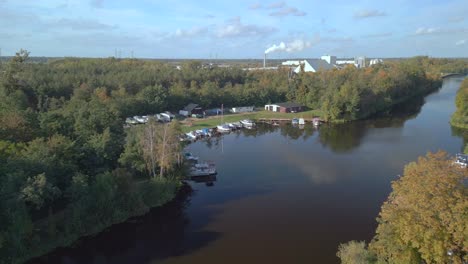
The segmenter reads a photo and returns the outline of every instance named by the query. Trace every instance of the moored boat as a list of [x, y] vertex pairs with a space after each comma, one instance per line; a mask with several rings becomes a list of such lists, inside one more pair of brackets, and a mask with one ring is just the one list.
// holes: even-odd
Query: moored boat
[[200, 162], [195, 164], [190, 168], [189, 173], [190, 176], [204, 176], [213, 175], [217, 174], [216, 168], [214, 164], [215, 163], [201, 162]]
[[317, 127], [320, 125], [320, 119], [318, 118], [314, 118], [312, 121], [313, 125]]
[[192, 131], [185, 134], [186, 135], [188, 139], [192, 140], [196, 140], [197, 139], [197, 135]]
[[295, 125], [299, 124], [299, 119], [297, 118], [293, 118], [291, 122], [292, 122], [293, 125]]
[[241, 120], [240, 123], [245, 127], [251, 127], [255, 126], [255, 124], [252, 120], [248, 119], [243, 119], [245, 120]]
[[468, 166], [468, 154], [464, 154], [458, 153], [460, 154], [456, 154], [454, 164], [458, 165], [463, 168], [467, 168]]
[[221, 124], [223, 125], [218, 125], [217, 127], [217, 131], [222, 133], [226, 133], [231, 131], [231, 128], [226, 124]]
[[190, 152], [186, 152], [184, 153], [184, 157], [186, 160], [193, 161], [198, 161], [199, 158], [195, 156], [191, 153]]

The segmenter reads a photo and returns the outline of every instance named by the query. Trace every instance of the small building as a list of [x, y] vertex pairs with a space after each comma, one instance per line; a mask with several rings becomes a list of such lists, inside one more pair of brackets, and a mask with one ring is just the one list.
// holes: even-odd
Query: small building
[[291, 102], [287, 102], [285, 103], [269, 104], [265, 105], [265, 110], [275, 112], [288, 113], [292, 113], [301, 112], [305, 109], [304, 108], [302, 105], [295, 103]]
[[254, 110], [254, 106], [250, 106], [246, 107], [234, 107], [230, 109], [230, 112], [235, 113], [236, 113], [253, 112]]
[[192, 116], [193, 114], [198, 115], [203, 115], [203, 108], [198, 105], [198, 104], [191, 103], [184, 107], [184, 109], [179, 111], [179, 114], [183, 116]]

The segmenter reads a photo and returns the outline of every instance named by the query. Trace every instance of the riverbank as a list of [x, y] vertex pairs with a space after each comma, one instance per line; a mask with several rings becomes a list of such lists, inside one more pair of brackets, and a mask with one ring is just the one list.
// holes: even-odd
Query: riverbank
[[[0, 263], [23, 263], [29, 260], [34, 264], [34, 258], [42, 256], [60, 247], [70, 247], [77, 241], [86, 237], [93, 236], [104, 231], [108, 228], [116, 224], [122, 223], [134, 217], [145, 215], [153, 208], [162, 206], [173, 200], [182, 186], [181, 181], [174, 179], [151, 179], [146, 181], [132, 182], [128, 190], [121, 190], [118, 185], [112, 193], [107, 193], [105, 200], [98, 200], [88, 201], [89, 199], [78, 201], [65, 209], [59, 212], [50, 215], [46, 218], [34, 223], [35, 229], [31, 230], [31, 234], [34, 238], [34, 243], [29, 244], [11, 256], [2, 256]], [[102, 189], [98, 191], [106, 192]]]
[[[295, 113], [282, 113], [262, 110], [253, 112], [234, 114], [227, 114], [223, 116], [213, 116], [201, 119], [197, 118], [188, 118], [182, 121], [181, 120], [182, 130], [184, 133], [205, 128], [212, 128], [223, 123], [230, 123], [239, 121], [245, 119], [259, 120], [260, 119], [287, 119], [291, 120], [294, 118], [302, 118], [306, 119], [319, 118], [324, 119], [325, 115], [322, 110], [311, 110]], [[421, 92], [393, 101], [392, 104], [382, 106], [374, 112], [358, 118], [349, 120], [341, 119], [328, 120], [327, 122], [334, 123], [342, 123], [359, 120], [366, 119], [377, 114], [388, 110], [395, 106], [415, 98], [419, 96], [424, 97], [440, 88], [441, 82], [437, 80], [430, 83], [429, 87]]]

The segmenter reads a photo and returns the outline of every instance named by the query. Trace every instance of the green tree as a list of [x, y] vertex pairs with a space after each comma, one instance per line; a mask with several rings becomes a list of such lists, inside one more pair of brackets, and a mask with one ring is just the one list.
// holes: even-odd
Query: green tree
[[53, 201], [56, 198], [61, 194], [60, 189], [48, 182], [45, 173], [41, 173], [33, 177], [28, 178], [26, 184], [21, 191], [20, 198], [24, 201], [33, 205], [36, 209], [40, 209], [47, 202]]

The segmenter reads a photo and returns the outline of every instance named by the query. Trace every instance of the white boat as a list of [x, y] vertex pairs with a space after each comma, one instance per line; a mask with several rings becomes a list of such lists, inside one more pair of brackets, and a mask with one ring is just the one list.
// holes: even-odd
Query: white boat
[[184, 158], [187, 160], [192, 161], [198, 161], [199, 158], [195, 156], [193, 156], [193, 154], [189, 152], [185, 152], [184, 154]]
[[217, 131], [223, 133], [230, 132], [231, 130], [231, 128], [226, 124], [221, 124], [223, 125], [218, 125], [217, 127]]
[[303, 118], [299, 118], [298, 123], [300, 125], [304, 125], [305, 124], [305, 120]]
[[248, 119], [243, 119], [245, 120], [241, 120], [240, 123], [245, 127], [253, 127], [255, 124], [252, 120]]
[[192, 140], [198, 139], [197, 138], [196, 134], [192, 131], [190, 132], [189, 132], [184, 135], [188, 136], [186, 137]]
[[242, 124], [239, 122], [235, 122], [231, 124], [235, 125], [237, 128], [242, 128]]
[[468, 154], [456, 154], [456, 158], [454, 162], [454, 164], [458, 165], [463, 168], [467, 168], [468, 166]]
[[189, 175], [192, 176], [205, 176], [218, 174], [217, 173], [214, 163], [200, 162], [202, 163], [197, 163], [192, 166], [189, 171]]
[[296, 125], [299, 124], [299, 119], [295, 118], [293, 118], [291, 122], [293, 122], [291, 123]]
[[317, 127], [318, 126], [320, 125], [320, 119], [316, 118], [315, 117], [312, 121], [313, 125]]
[[227, 124], [230, 129], [237, 129], [237, 126], [236, 125], [232, 123], [229, 123]]

